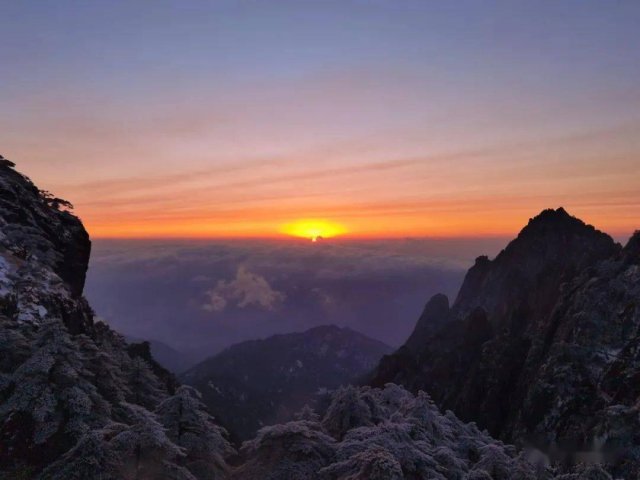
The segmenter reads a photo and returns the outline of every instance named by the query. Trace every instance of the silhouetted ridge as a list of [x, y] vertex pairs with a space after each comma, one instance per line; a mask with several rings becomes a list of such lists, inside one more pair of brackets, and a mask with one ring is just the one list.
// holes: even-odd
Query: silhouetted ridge
[[[452, 308], [459, 314], [467, 314], [478, 306], [486, 309], [495, 325], [494, 310], [506, 302], [512, 306], [516, 303], [531, 303], [525, 300], [532, 294], [537, 296], [543, 290], [557, 289], [561, 283], [572, 277], [584, 267], [614, 254], [620, 247], [606, 234], [570, 215], [562, 207], [556, 210], [548, 209], [531, 219], [514, 240], [491, 261], [486, 257], [478, 257], [475, 264], [469, 271]], [[550, 291], [541, 300], [549, 307], [549, 302], [553, 300], [554, 294]], [[543, 307], [539, 303], [536, 308]]]
[[640, 257], [640, 230], [636, 230], [628, 241], [623, 250], [624, 254], [629, 257]]
[[448, 318], [449, 314], [449, 301], [447, 296], [443, 294], [436, 294], [429, 300], [424, 309], [413, 332], [405, 344], [410, 350], [416, 352], [420, 350], [423, 339], [429, 335], [434, 333], [436, 329], [441, 328]]
[[214, 413], [224, 420], [232, 433], [244, 440], [252, 437], [261, 426], [293, 419], [293, 415], [306, 404], [315, 405], [321, 398], [318, 394], [325, 394], [339, 386], [360, 381], [362, 376], [371, 371], [383, 355], [391, 351], [390, 347], [349, 328], [332, 325], [323, 325], [302, 332], [274, 335], [265, 339], [245, 341], [232, 346], [202, 362], [180, 376], [183, 381], [200, 389], [206, 402]]
[[[484, 256], [478, 257], [466, 276], [454, 304], [447, 310], [446, 299], [439, 296], [432, 298], [405, 345], [393, 354], [383, 358], [371, 382], [376, 387], [395, 381], [414, 391], [427, 390], [442, 409], [451, 409], [465, 421], [475, 421], [495, 435], [510, 441], [534, 439], [544, 445], [551, 440], [588, 450], [602, 430], [610, 432], [612, 444], [630, 444], [627, 425], [611, 434], [612, 409], [623, 391], [633, 391], [633, 379], [640, 379], [640, 356], [630, 353], [640, 351], [640, 268], [640, 236], [636, 232], [623, 249], [607, 235], [558, 208], [545, 210], [530, 220], [514, 240], [492, 260]], [[630, 409], [640, 399], [631, 395], [619, 408]], [[603, 397], [603, 377], [616, 386]], [[606, 371], [625, 372], [622, 378]]]

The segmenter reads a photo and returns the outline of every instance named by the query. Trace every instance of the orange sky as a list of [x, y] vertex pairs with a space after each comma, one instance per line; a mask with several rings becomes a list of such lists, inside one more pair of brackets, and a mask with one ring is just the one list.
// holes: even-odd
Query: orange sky
[[[96, 237], [153, 237], [266, 236], [279, 235], [283, 225], [299, 219], [318, 218], [340, 223], [353, 236], [465, 236], [513, 234], [543, 208], [563, 206], [573, 214], [613, 234], [625, 235], [639, 225], [640, 175], [637, 158], [629, 148], [635, 146], [635, 140], [627, 139], [628, 131], [596, 132], [587, 137], [561, 139], [554, 143], [520, 145], [486, 150], [364, 162], [355, 161], [356, 154], [344, 149], [317, 159], [285, 158], [241, 161], [186, 172], [178, 167], [163, 174], [93, 181], [82, 184], [60, 184], [55, 191], [73, 200], [89, 231]], [[341, 155], [354, 157], [354, 162], [346, 166], [341, 161]]]
[[154, 169], [153, 154], [164, 157], [157, 146], [138, 154], [143, 160], [114, 161], [94, 166], [75, 161], [45, 164], [32, 160], [48, 156], [37, 148], [16, 157], [18, 167], [33, 178], [36, 183], [72, 201], [93, 237], [173, 237], [280, 236], [284, 225], [300, 219], [323, 219], [343, 225], [349, 236], [369, 237], [513, 235], [532, 217], [544, 208], [564, 206], [569, 212], [616, 236], [625, 236], [640, 226], [640, 166], [636, 124], [559, 138], [524, 141], [469, 150], [453, 150], [396, 157], [378, 153], [375, 148], [390, 149], [397, 141], [393, 137], [372, 139], [371, 147], [346, 144], [314, 151], [286, 152], [280, 156], [227, 160], [180, 162], [159, 162]]
[[7, 4], [0, 25], [0, 53], [4, 72], [0, 92], [0, 152], [43, 188], [71, 201], [93, 237], [167, 237], [280, 236], [284, 225], [303, 219], [322, 219], [342, 225], [351, 237], [512, 235], [543, 208], [561, 207], [619, 238], [640, 227], [640, 29], [640, 10], [631, 3], [583, 7], [579, 15], [562, 1], [533, 6], [495, 2], [457, 6], [455, 2], [417, 2], [406, 8], [392, 2], [280, 2], [239, 5], [234, 2], [216, 2], [192, 9], [163, 4], [150, 13], [137, 4], [71, 6]]

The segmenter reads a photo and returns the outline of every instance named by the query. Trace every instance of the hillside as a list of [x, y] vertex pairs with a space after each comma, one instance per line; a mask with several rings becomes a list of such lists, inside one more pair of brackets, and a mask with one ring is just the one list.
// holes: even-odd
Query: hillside
[[227, 428], [241, 439], [251, 438], [261, 426], [293, 419], [294, 413], [306, 404], [315, 405], [321, 394], [335, 389], [341, 385], [356, 382], [373, 368], [383, 355], [391, 351], [390, 347], [350, 329], [333, 326], [321, 326], [299, 333], [277, 335], [261, 340], [247, 341], [233, 346], [199, 364], [183, 374], [179, 379], [203, 391], [203, 399], [216, 416], [225, 419]]

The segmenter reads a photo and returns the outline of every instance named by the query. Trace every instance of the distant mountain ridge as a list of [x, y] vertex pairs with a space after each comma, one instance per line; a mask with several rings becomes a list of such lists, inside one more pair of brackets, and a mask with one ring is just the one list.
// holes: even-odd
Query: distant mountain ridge
[[294, 413], [306, 404], [314, 404], [318, 393], [327, 392], [341, 385], [357, 381], [374, 368], [382, 356], [392, 350], [389, 346], [353, 330], [330, 325], [316, 327], [300, 333], [274, 335], [265, 339], [246, 341], [232, 346], [195, 366], [180, 376], [180, 380], [197, 388], [203, 393], [203, 399], [215, 415], [224, 419], [226, 427], [233, 433], [244, 439], [251, 437], [263, 425], [292, 419]]
[[544, 211], [532, 220], [493, 261], [481, 256], [468, 272], [455, 302], [450, 306], [445, 295], [436, 295], [429, 301], [412, 334], [401, 348], [381, 361], [371, 382], [375, 387], [393, 381], [414, 391], [427, 390], [441, 408], [452, 410], [465, 421], [475, 421], [494, 435], [509, 441], [527, 441], [548, 448], [552, 443], [565, 452], [586, 451], [616, 463], [619, 472], [627, 478], [639, 473], [640, 463], [634, 456], [640, 430], [640, 391], [637, 386], [640, 375], [640, 234], [636, 232], [624, 249], [609, 237], [560, 209]]

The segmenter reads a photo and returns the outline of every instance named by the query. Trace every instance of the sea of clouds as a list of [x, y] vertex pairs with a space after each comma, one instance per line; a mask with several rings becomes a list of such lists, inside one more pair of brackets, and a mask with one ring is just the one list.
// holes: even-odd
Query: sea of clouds
[[99, 240], [94, 243], [86, 290], [86, 294], [100, 318], [128, 336], [160, 341], [195, 358], [211, 355], [236, 342], [306, 329], [323, 324], [347, 326], [394, 346], [400, 345], [410, 333], [426, 301], [435, 293], [444, 292], [453, 301], [466, 270], [480, 254], [495, 255], [507, 242], [503, 239], [400, 239], [396, 240], [326, 240], [316, 243], [300, 240], [230, 240], [208, 241], [134, 240]]

